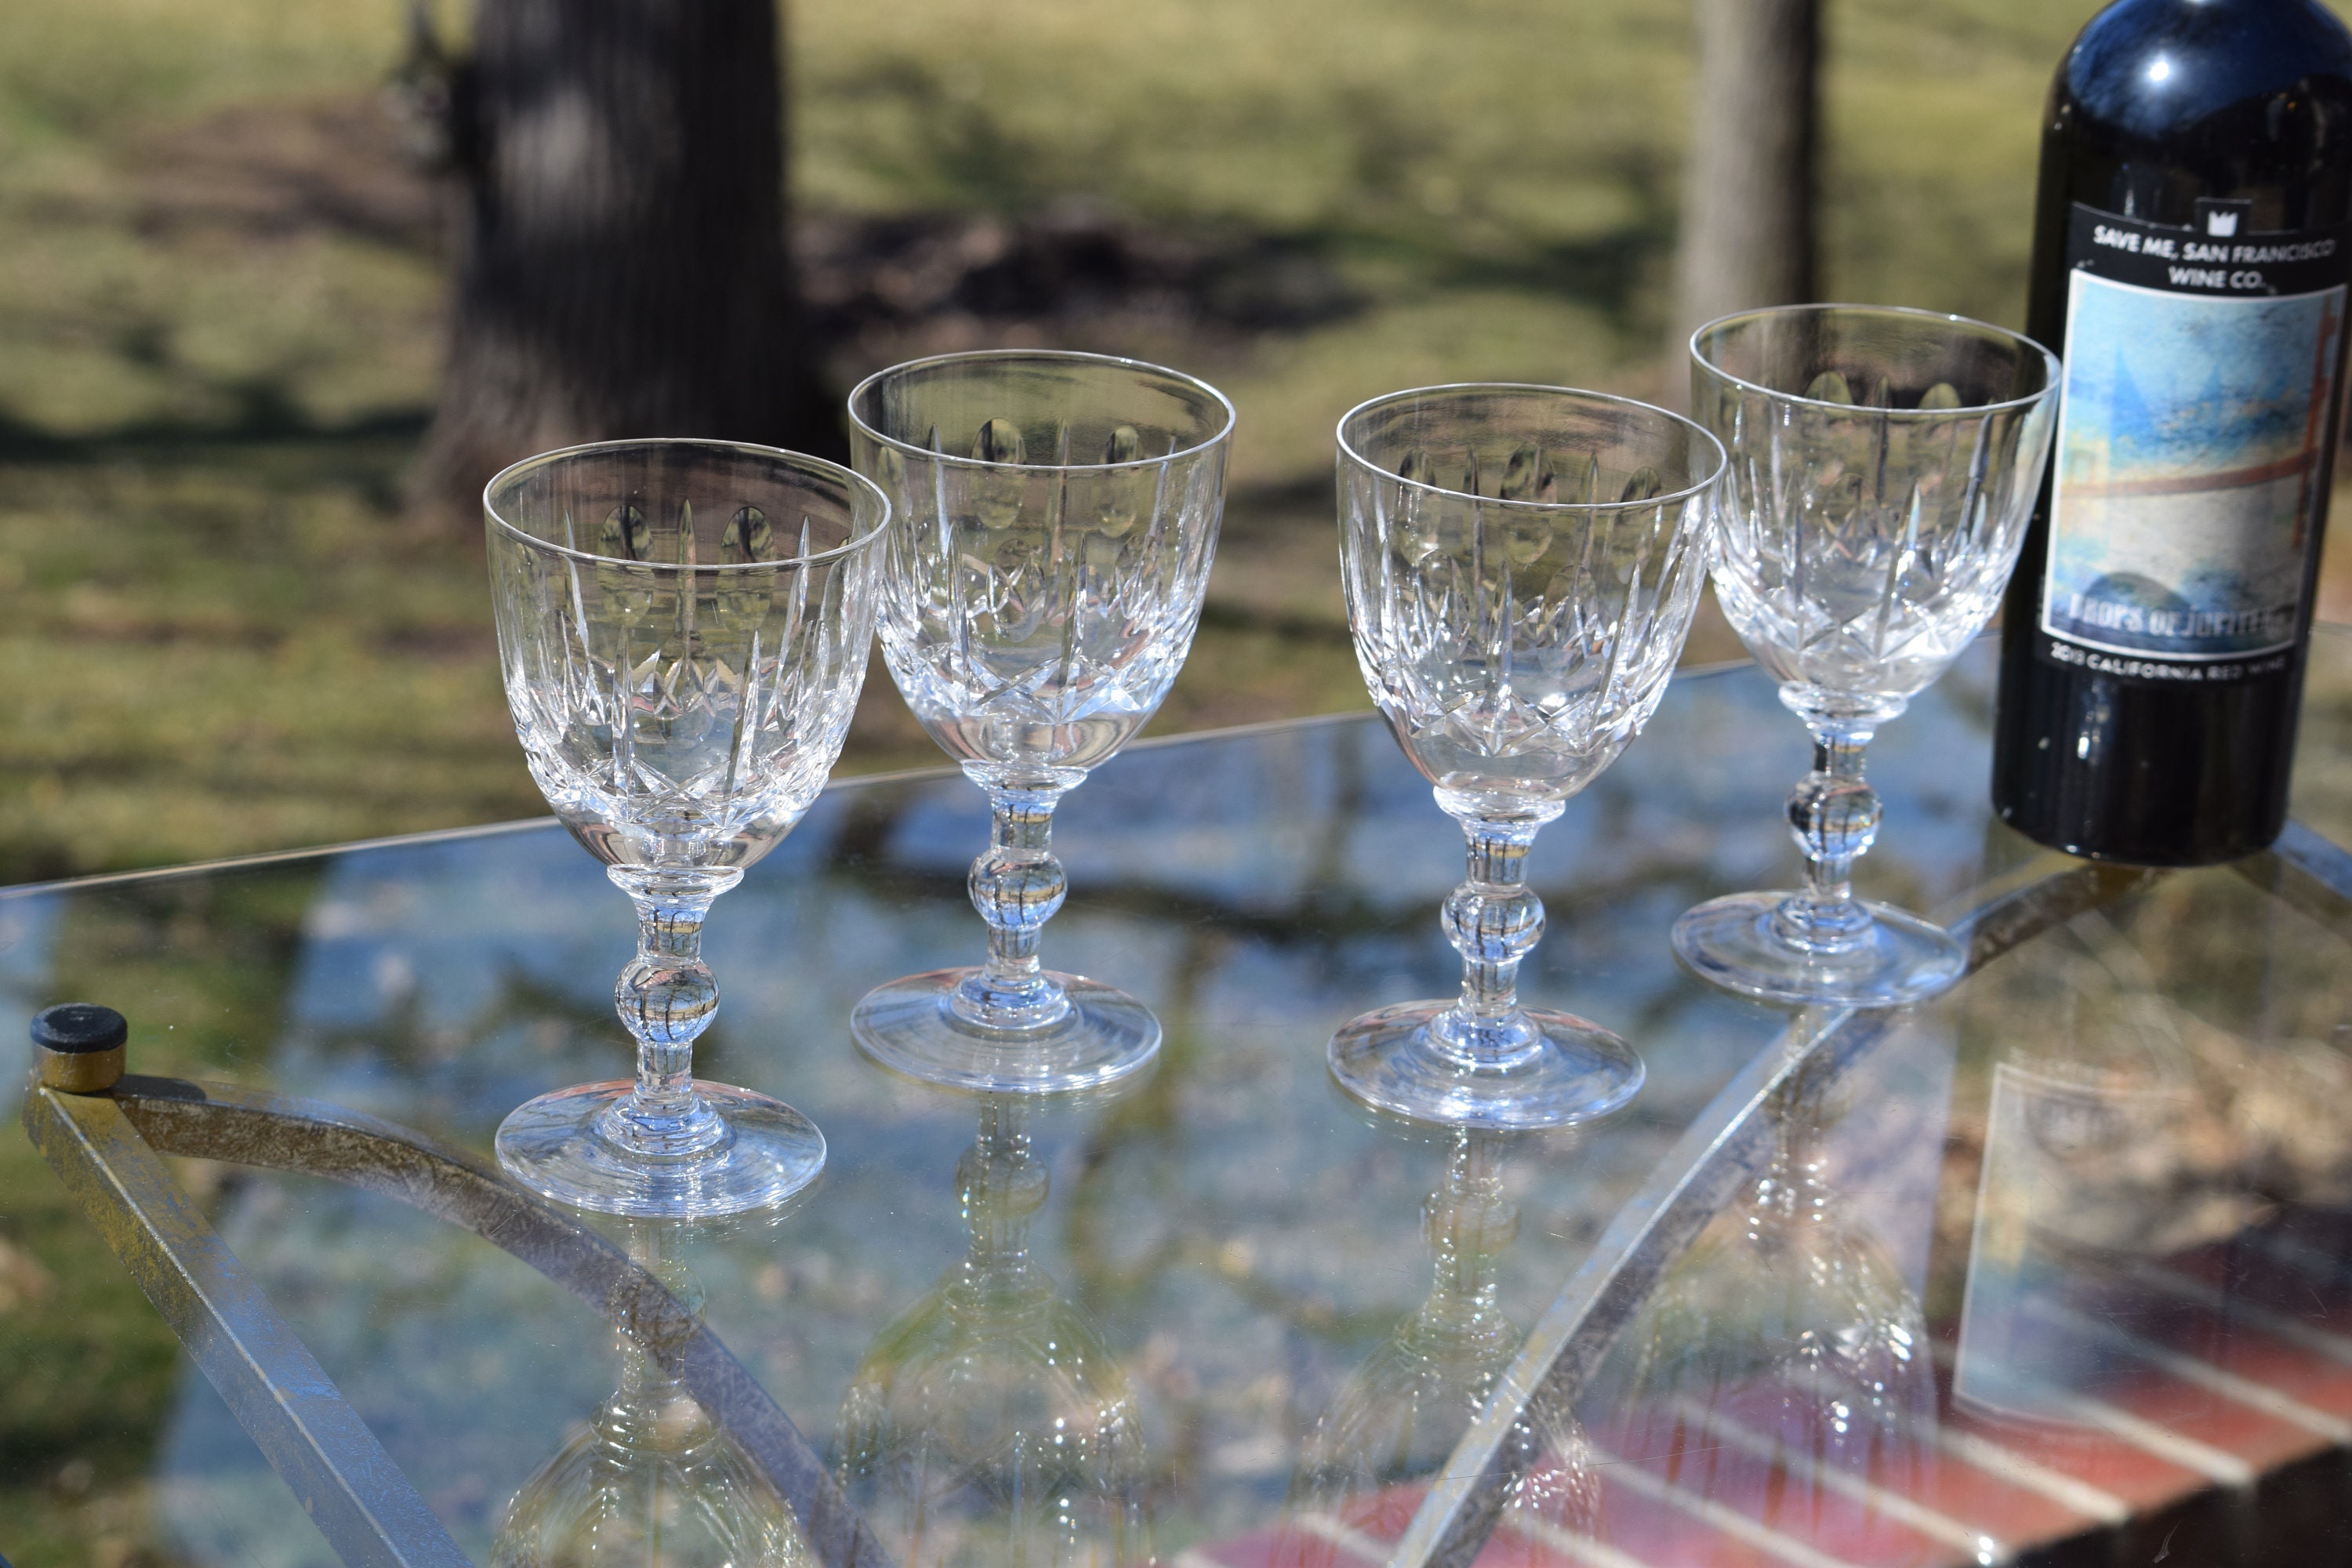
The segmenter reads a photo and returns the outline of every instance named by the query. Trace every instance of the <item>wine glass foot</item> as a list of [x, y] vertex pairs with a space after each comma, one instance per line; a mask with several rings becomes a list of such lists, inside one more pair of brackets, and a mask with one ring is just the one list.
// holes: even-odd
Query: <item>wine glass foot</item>
[[724, 1124], [726, 1135], [700, 1153], [671, 1158], [655, 1157], [615, 1142], [597, 1121], [602, 1113], [628, 1097], [635, 1086], [627, 1079], [570, 1088], [530, 1100], [506, 1117], [495, 1138], [499, 1164], [517, 1183], [553, 1201], [589, 1210], [643, 1218], [702, 1218], [737, 1215], [781, 1205], [817, 1178], [826, 1159], [826, 1143], [814, 1123], [788, 1105], [746, 1089], [698, 1082], [695, 1090]]
[[1071, 974], [1050, 974], [1068, 998], [1069, 1009], [1057, 1022], [1034, 1029], [999, 1029], [975, 1025], [956, 1015], [949, 1004], [957, 988], [974, 970], [952, 969], [909, 976], [877, 987], [853, 1011], [852, 1033], [859, 1047], [876, 1062], [908, 1077], [950, 1088], [995, 1093], [1059, 1095], [1107, 1086], [1145, 1068], [1156, 1056], [1162, 1037], [1160, 1023], [1141, 1002], [1101, 983]]
[[1403, 1003], [1364, 1015], [1340, 1028], [1327, 1048], [1330, 1072], [1345, 1091], [1366, 1105], [1414, 1121], [1502, 1131], [1559, 1127], [1599, 1117], [1624, 1106], [1641, 1088], [1646, 1071], [1640, 1058], [1622, 1037], [1582, 1018], [1564, 1014], [1528, 1010], [1520, 1015], [1533, 1028], [1532, 1048], [1506, 1068], [1473, 1068], [1432, 1038], [1432, 1026], [1457, 1005], [1451, 1000]]
[[1885, 904], [1865, 903], [1873, 921], [1863, 941], [1846, 953], [1808, 953], [1780, 937], [1773, 916], [1789, 893], [1754, 891], [1716, 899], [1687, 910], [1672, 928], [1675, 952], [1696, 974], [1723, 988], [1756, 999], [1804, 1005], [1896, 1006], [1925, 1001], [1951, 987], [1966, 971], [1966, 949], [1950, 932], [1914, 914]]

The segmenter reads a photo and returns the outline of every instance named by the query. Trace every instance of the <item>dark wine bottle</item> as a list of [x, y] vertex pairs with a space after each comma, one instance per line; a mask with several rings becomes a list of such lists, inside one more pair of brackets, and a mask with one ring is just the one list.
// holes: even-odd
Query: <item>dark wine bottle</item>
[[2048, 480], [2005, 602], [1993, 786], [1997, 814], [2033, 839], [2082, 856], [2149, 865], [2209, 864], [2263, 848], [2281, 832], [2342, 395], [2347, 277], [2352, 277], [2352, 34], [2315, 0], [2117, 0], [2087, 23], [2055, 75], [2045, 114], [2027, 332], [2063, 356], [2064, 395]]

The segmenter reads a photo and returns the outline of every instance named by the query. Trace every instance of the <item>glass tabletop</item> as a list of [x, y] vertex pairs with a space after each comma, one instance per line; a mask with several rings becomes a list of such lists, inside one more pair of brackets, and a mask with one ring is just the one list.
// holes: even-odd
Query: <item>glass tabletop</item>
[[[1583, 1130], [1478, 1137], [1370, 1118], [1329, 1087], [1324, 1043], [1366, 1007], [1453, 990], [1460, 972], [1435, 915], [1461, 875], [1461, 837], [1373, 718], [1306, 721], [1137, 745], [1066, 798], [1055, 834], [1071, 889], [1046, 957], [1142, 996], [1167, 1031], [1157, 1069], [1111, 1098], [1022, 1106], [898, 1081], [857, 1055], [845, 1020], [876, 983], [972, 959], [983, 940], [963, 879], [988, 831], [982, 792], [944, 772], [843, 784], [713, 911], [705, 945], [725, 1000], [697, 1070], [791, 1100], [825, 1131], [831, 1163], [814, 1192], [772, 1226], [699, 1229], [666, 1241], [665, 1272], [818, 1450], [894, 1563], [1364, 1568], [1389, 1560], [1627, 1565], [2317, 1561], [2352, 1538], [2352, 973], [2342, 888], [2276, 861], [2105, 880], [2047, 930], [1979, 941], [1980, 969], [1938, 1003], [1886, 1016], [1796, 1014], [1718, 994], [1676, 968], [1666, 931], [1694, 902], [1794, 877], [1781, 804], [1807, 742], [1756, 670], [1679, 678], [1646, 732], [1535, 845], [1531, 878], [1549, 912], [1522, 993], [1616, 1028], [1643, 1055], [1649, 1081], [1627, 1110]], [[628, 1070], [610, 989], [633, 944], [629, 905], [560, 828], [539, 823], [0, 894], [0, 1025], [62, 998], [105, 1002], [131, 1018], [131, 1070], [265, 1088], [368, 1112], [482, 1153], [503, 1113], [535, 1092]], [[467, 1554], [489, 1563], [510, 1503], [634, 1377], [599, 1314], [503, 1251], [387, 1197], [315, 1178], [179, 1161], [179, 1178]], [[88, 1560], [97, 1536], [120, 1563], [309, 1564], [335, 1556], [194, 1366], [157, 1337], [121, 1265], [47, 1190], [11, 1107], [0, 1144], [0, 1237], [51, 1276], [44, 1292], [0, 1293], [0, 1464], [46, 1478], [0, 1547], [19, 1568]], [[1859, 889], [1949, 920], [2081, 871], [1990, 821], [1986, 791], [1994, 648], [1979, 644], [1872, 749], [1886, 823]], [[2297, 814], [2339, 840], [2352, 647], [2321, 639]], [[1522, 1456], [1472, 1534], [1480, 1465]], [[95, 1523], [69, 1505], [96, 1475], [113, 1511]]]

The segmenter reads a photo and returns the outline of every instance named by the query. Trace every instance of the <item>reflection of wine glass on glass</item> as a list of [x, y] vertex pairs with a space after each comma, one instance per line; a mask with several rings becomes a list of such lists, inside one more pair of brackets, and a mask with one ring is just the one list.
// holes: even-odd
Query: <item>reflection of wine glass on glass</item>
[[485, 490], [489, 563], [506, 690], [531, 773], [558, 816], [637, 906], [638, 950], [616, 985], [615, 1005], [639, 1048], [636, 1080], [587, 1085], [538, 1097], [509, 1114], [496, 1137], [500, 1163], [521, 1184], [568, 1205], [640, 1216], [714, 1215], [773, 1205], [814, 1179], [825, 1157], [818, 1130], [792, 1107], [743, 1089], [693, 1082], [692, 1044], [715, 1017], [719, 994], [699, 947], [707, 910], [801, 819], [837, 758], [862, 682], [875, 612], [887, 503], [873, 485], [831, 462], [767, 448], [699, 440], [611, 442], [547, 454], [503, 470]]
[[1673, 931], [1676, 951], [1702, 977], [1748, 996], [1807, 1005], [1893, 1005], [1933, 996], [1962, 973], [1965, 953], [1947, 931], [1907, 912], [1852, 896], [1851, 868], [1877, 835], [1880, 802], [1864, 778], [1864, 750], [1874, 732], [1941, 674], [1992, 615], [2011, 573], [2037, 494], [2053, 430], [2057, 360], [2039, 345], [2011, 331], [1955, 317], [1882, 307], [1793, 306], [1733, 315], [1703, 327], [1692, 337], [1694, 412], [1729, 449], [1731, 468], [1710, 565], [1719, 598], [1736, 631], [1814, 737], [1814, 767], [1788, 797], [1788, 821], [1809, 862], [1804, 889], [1717, 898], [1685, 913]]
[[[1409, 1521], [1431, 1477], [1440, 1470], [1498, 1384], [1519, 1346], [1521, 1332], [1501, 1311], [1496, 1300], [1498, 1265], [1517, 1234], [1518, 1209], [1503, 1186], [1502, 1134], [1465, 1130], [1455, 1133], [1444, 1177], [1423, 1204], [1423, 1236], [1435, 1258], [1430, 1295], [1346, 1381], [1303, 1448], [1293, 1479], [1275, 1568], [1329, 1568], [1344, 1545], [1357, 1556], [1381, 1561]], [[1489, 1568], [1558, 1563], [1558, 1534], [1590, 1536], [1597, 1523], [1601, 1491], [1583, 1435], [1567, 1408], [1546, 1404], [1530, 1409], [1514, 1440], [1534, 1451], [1505, 1504], [1497, 1531], [1478, 1557]]]
[[1049, 842], [1057, 800], [1129, 740], [1155, 711], [1191, 647], [1221, 513], [1231, 405], [1206, 384], [1151, 365], [1082, 353], [1006, 351], [920, 360], [879, 373], [850, 395], [854, 459], [898, 508], [887, 549], [881, 640], [894, 679], [919, 721], [991, 798], [992, 846], [971, 867], [970, 894], [990, 929], [986, 963], [899, 979], [872, 991], [855, 1010], [853, 1033], [870, 1057], [920, 1079], [988, 1092], [1057, 1093], [1109, 1083], [1146, 1064], [1159, 1047], [1160, 1026], [1142, 1003], [1100, 982], [1043, 970], [1038, 956], [1043, 925], [1063, 904], [1066, 880]]
[[[493, 1548], [493, 1568], [814, 1568], [816, 1560], [789, 1507], [767, 1479], [634, 1337], [620, 1335], [623, 1377], [617, 1392], [520, 1489], [502, 1518]], [[698, 1310], [699, 1291], [669, 1258], [675, 1222], [633, 1222], [630, 1250], [637, 1264], [662, 1278], [673, 1293]], [[688, 1333], [697, 1326], [690, 1318], [670, 1327]]]
[[969, 1251], [929, 1294], [881, 1331], [856, 1370], [837, 1421], [835, 1445], [840, 1486], [904, 1568], [1117, 1568], [1151, 1559], [1141, 1426], [1130, 1386], [1092, 1326], [1061, 1298], [1028, 1253], [1028, 1226], [1047, 1197], [1047, 1171], [1032, 1152], [1024, 1097], [986, 1096], [981, 1102], [978, 1135], [957, 1166], [958, 1193], [970, 1235]]
[[1355, 408], [1339, 424], [1339, 484], [1344, 583], [1356, 649], [1367, 682], [1402, 746], [1468, 837], [1468, 879], [1445, 902], [1443, 924], [1465, 963], [1459, 999], [1394, 1005], [1346, 1025], [1329, 1045], [1330, 1070], [1351, 1095], [1413, 1120], [1495, 1128], [1554, 1126], [1606, 1112], [1631, 1099], [1643, 1078], [1640, 1060], [1618, 1036], [1578, 1017], [1519, 1007], [1516, 972], [1541, 934], [1543, 905], [1525, 885], [1526, 857], [1538, 829], [1615, 759], [1654, 712], [1683, 647], [1705, 572], [1700, 553], [1724, 455], [1712, 436], [1685, 419], [1619, 397], [1540, 386], [1465, 385], [1396, 393]]
[[1673, 1266], [1628, 1337], [1634, 1354], [1621, 1452], [1668, 1457], [1684, 1486], [1717, 1500], [1738, 1483], [1716, 1479], [1718, 1464], [1752, 1476], [1756, 1460], [1780, 1466], [1782, 1475], [1768, 1483], [1772, 1505], [1789, 1516], [1825, 1501], [1842, 1485], [1863, 1479], [1901, 1496], [1917, 1495], [1936, 1405], [1922, 1306], [1874, 1234], [1853, 1221], [1823, 1175], [1822, 1086], [1811, 1071], [1785, 1086], [1774, 1104], [1775, 1150], [1743, 1201], [1726, 1214]]

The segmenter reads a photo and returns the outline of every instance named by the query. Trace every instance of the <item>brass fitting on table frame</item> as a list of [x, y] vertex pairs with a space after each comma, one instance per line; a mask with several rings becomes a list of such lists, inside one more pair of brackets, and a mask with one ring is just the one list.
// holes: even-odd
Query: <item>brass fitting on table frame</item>
[[84, 1095], [106, 1092], [117, 1084], [126, 1069], [127, 1020], [113, 1009], [92, 1004], [68, 1003], [47, 1007], [33, 1019], [30, 1031], [36, 1052], [37, 1080], [41, 1086], [68, 1093]]

